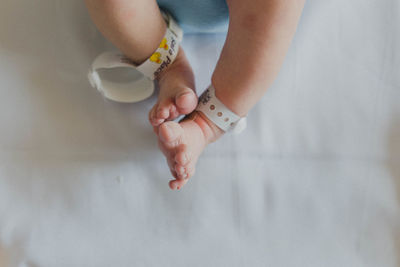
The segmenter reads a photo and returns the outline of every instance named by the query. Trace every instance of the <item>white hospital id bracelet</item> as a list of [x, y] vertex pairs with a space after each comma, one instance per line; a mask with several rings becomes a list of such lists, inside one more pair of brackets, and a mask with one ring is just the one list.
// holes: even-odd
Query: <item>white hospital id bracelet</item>
[[[166, 13], [162, 13], [167, 25], [166, 32], [160, 44], [156, 50], [146, 61], [138, 66], [122, 53], [117, 51], [108, 51], [101, 54], [94, 60], [88, 74], [89, 83], [107, 98], [118, 102], [133, 103], [143, 100], [151, 96], [154, 90], [154, 84], [153, 80], [174, 61], [178, 53], [180, 43], [183, 37], [183, 32], [179, 26], [170, 15]], [[113, 68], [131, 68], [135, 73], [131, 77], [136, 77], [133, 81], [127, 82], [115, 82], [102, 79], [98, 71], [102, 69], [111, 69]]]
[[246, 117], [241, 117], [233, 112], [228, 108], [216, 97], [215, 92], [215, 88], [211, 84], [199, 98], [199, 102], [196, 110], [201, 112], [210, 120], [221, 129], [226, 132], [231, 131], [237, 134], [241, 132], [246, 128], [247, 122]]

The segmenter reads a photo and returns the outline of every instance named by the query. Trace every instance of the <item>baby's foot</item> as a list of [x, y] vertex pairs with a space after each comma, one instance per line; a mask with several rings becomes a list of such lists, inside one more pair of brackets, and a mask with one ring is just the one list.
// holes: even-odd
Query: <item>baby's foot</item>
[[197, 97], [195, 91], [194, 74], [182, 48], [180, 48], [174, 62], [157, 77], [160, 90], [157, 103], [154, 106], [149, 113], [149, 121], [154, 127], [158, 127], [162, 123], [167, 120], [172, 120], [178, 117], [178, 116], [191, 113], [195, 108], [197, 104]]
[[161, 124], [158, 130], [159, 142], [159, 147], [166, 157], [170, 169], [172, 174], [176, 179], [169, 182], [170, 189], [180, 189], [183, 185], [187, 183], [188, 179], [194, 175], [196, 163], [199, 157], [206, 145], [218, 139], [223, 133], [223, 131], [210, 121], [200, 112], [194, 111], [188, 118], [179, 123], [171, 121]]

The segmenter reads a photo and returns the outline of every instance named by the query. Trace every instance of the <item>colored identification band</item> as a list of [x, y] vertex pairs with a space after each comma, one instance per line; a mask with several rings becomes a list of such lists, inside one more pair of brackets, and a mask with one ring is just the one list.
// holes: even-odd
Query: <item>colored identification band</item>
[[215, 93], [215, 89], [211, 84], [199, 98], [199, 102], [196, 110], [201, 112], [210, 120], [221, 129], [226, 132], [228, 131], [232, 131], [235, 133], [239, 133], [246, 128], [246, 119], [244, 116], [243, 118], [239, 116], [233, 112], [228, 108], [216, 97]]
[[153, 80], [165, 69], [174, 61], [178, 53], [179, 49], [179, 45], [182, 39], [183, 35], [182, 31], [170, 15], [166, 13], [162, 13], [167, 24], [167, 29], [165, 35], [156, 51], [145, 62], [135, 68], [146, 76]]

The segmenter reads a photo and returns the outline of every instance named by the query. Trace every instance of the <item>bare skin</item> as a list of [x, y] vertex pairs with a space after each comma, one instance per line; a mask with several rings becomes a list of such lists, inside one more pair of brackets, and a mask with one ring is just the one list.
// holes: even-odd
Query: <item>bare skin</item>
[[[157, 4], [154, 0], [85, 0], [87, 6], [90, 14], [94, 22], [105, 37], [109, 40], [134, 62], [139, 65], [149, 58], [159, 45], [166, 31], [166, 24], [162, 16]], [[158, 101], [151, 111], [149, 119], [153, 126], [159, 126], [163, 121], [175, 119], [180, 115], [189, 114], [194, 110], [197, 104], [197, 97], [195, 92], [194, 77], [193, 72], [181, 46], [179, 52], [174, 62], [169, 66], [168, 71], [163, 72], [158, 78], [158, 82], [160, 90]]]
[[[304, 5], [306, 0], [227, 0], [230, 16], [229, 29], [226, 41], [212, 78], [218, 99], [239, 116], [245, 116], [251, 108], [255, 105], [275, 79], [278, 73], [295, 32]], [[159, 83], [160, 87], [160, 93], [158, 101], [149, 114], [149, 119], [159, 139], [159, 146], [166, 158], [171, 172], [175, 179], [170, 181], [169, 185], [171, 189], [181, 189], [194, 174], [197, 161], [205, 147], [222, 136], [225, 133], [199, 112], [194, 111], [197, 101], [195, 93], [193, 73], [182, 49], [175, 62], [160, 75]], [[165, 32], [165, 27], [159, 10], [154, 0], [85, 0], [94, 21], [102, 32], [108, 38], [128, 56], [137, 63], [142, 62], [149, 57], [159, 44]], [[178, 123], [171, 120], [182, 114], [189, 114], [188, 118]], [[148, 15], [153, 14], [157, 19]]]

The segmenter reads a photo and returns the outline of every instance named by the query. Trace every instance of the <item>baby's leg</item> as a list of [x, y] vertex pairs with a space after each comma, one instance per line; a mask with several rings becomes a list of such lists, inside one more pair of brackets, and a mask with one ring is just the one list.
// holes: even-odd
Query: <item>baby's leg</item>
[[[95, 23], [104, 36], [108, 39], [135, 63], [140, 64], [147, 60], [158, 47], [165, 34], [166, 28], [166, 24], [162, 16], [155, 0], [86, 0], [87, 7], [92, 18]], [[158, 101], [149, 114], [151, 123], [156, 126], [168, 119], [173, 119], [182, 114], [187, 114], [193, 111], [197, 103], [197, 97], [194, 90], [194, 75], [181, 46], [174, 62], [165, 70], [159, 75], [158, 79], [160, 90]]]
[[[228, 35], [222, 52], [212, 78], [212, 84], [214, 85], [217, 98], [235, 113], [241, 116], [245, 116], [261, 97], [272, 83], [277, 75], [296, 29], [305, 0], [254, 0], [250, 1], [236, 0], [228, 0], [230, 19]], [[200, 112], [195, 111], [191, 114], [192, 120], [186, 120], [180, 123], [168, 122], [161, 125], [159, 129], [159, 140], [160, 146], [167, 159], [173, 175], [176, 179], [170, 182], [170, 187], [174, 189], [182, 187], [193, 174], [197, 159], [206, 145], [220, 137], [224, 133]]]

